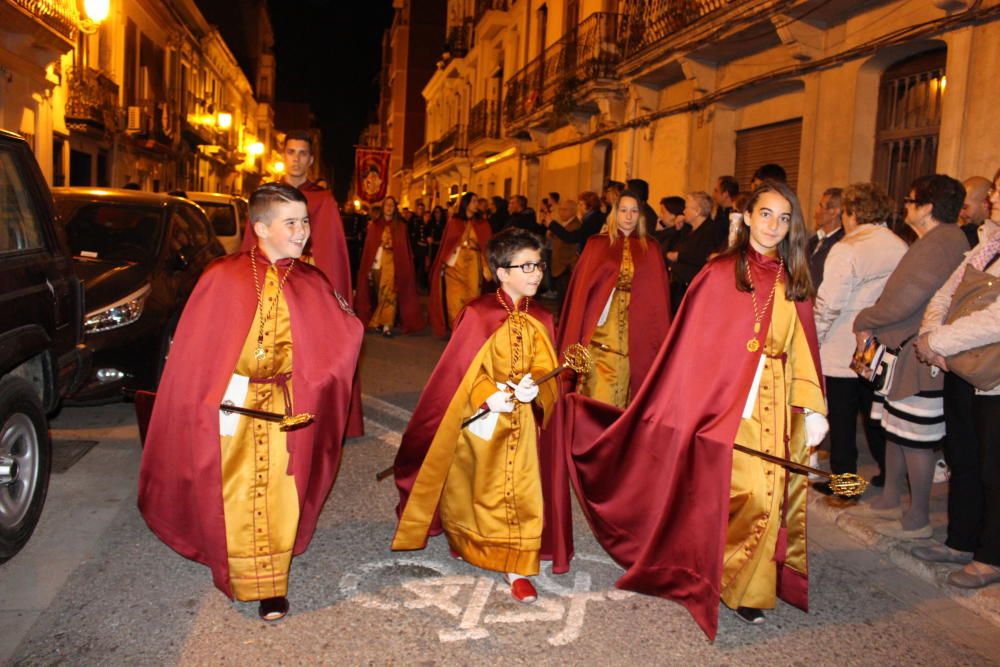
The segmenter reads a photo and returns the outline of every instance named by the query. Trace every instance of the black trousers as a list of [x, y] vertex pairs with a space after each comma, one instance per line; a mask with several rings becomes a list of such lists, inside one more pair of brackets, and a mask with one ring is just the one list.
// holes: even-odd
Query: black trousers
[[858, 450], [856, 441], [857, 419], [860, 411], [863, 427], [870, 452], [878, 465], [880, 474], [884, 472], [885, 456], [885, 438], [882, 429], [870, 417], [873, 398], [873, 392], [870, 386], [859, 378], [843, 378], [826, 376], [829, 431], [831, 449], [830, 454], [830, 464], [833, 474], [857, 473]]
[[981, 447], [974, 423], [974, 388], [955, 374], [947, 373], [944, 380], [944, 411], [947, 433], [943, 449], [945, 460], [951, 470], [948, 488], [948, 521], [946, 545], [959, 551], [974, 552], [979, 543], [984, 504], [981, 471]]
[[983, 518], [979, 544], [974, 553], [974, 560], [1000, 567], [1000, 396], [973, 396], [973, 423], [980, 446], [981, 476], [983, 493]]

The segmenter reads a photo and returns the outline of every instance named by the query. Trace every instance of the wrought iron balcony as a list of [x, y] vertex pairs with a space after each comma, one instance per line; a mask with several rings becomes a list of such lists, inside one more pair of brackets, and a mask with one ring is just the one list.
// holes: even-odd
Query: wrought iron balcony
[[510, 125], [554, 102], [557, 112], [574, 104], [573, 96], [582, 85], [597, 80], [613, 80], [618, 78], [617, 67], [623, 58], [622, 27], [627, 17], [611, 13], [594, 13], [574, 28], [513, 76], [508, 82], [504, 106], [504, 122]]
[[113, 132], [118, 129], [119, 119], [118, 105], [119, 97], [119, 86], [100, 71], [87, 67], [74, 67], [68, 72], [69, 86], [69, 95], [66, 106], [66, 121], [72, 128], [84, 131]]
[[467, 137], [466, 126], [462, 125], [454, 125], [436, 141], [431, 144], [430, 153], [430, 160], [432, 164], [436, 164], [450, 157], [462, 157], [467, 155]]
[[79, 16], [75, 0], [8, 0], [11, 4], [22, 9], [65, 39], [71, 41], [75, 39], [76, 31], [78, 26]]
[[453, 26], [448, 29], [445, 46], [445, 53], [449, 54], [451, 58], [460, 57], [464, 57], [473, 46], [474, 36], [474, 25], [472, 17], [467, 17], [461, 24]]
[[430, 163], [430, 153], [431, 143], [426, 143], [414, 152], [413, 159], [413, 171], [418, 174], [426, 171]]
[[663, 39], [668, 38], [706, 17], [735, 3], [738, 0], [643, 0], [635, 3], [628, 16], [624, 32], [624, 58], [630, 58]]
[[482, 100], [470, 109], [468, 131], [468, 141], [470, 145], [477, 141], [484, 139], [501, 137], [501, 121], [498, 102], [491, 100]]
[[509, 0], [476, 0], [475, 6], [474, 23], [478, 24], [479, 22], [487, 12], [492, 10], [499, 11], [507, 11], [509, 4]]

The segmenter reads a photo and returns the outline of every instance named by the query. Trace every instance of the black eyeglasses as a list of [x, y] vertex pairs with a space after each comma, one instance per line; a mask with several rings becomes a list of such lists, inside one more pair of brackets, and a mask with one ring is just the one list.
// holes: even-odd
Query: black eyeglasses
[[530, 262], [519, 265], [506, 265], [502, 267], [508, 269], [519, 268], [526, 274], [533, 273], [537, 268], [543, 272], [547, 269], [547, 263], [543, 261], [541, 262]]

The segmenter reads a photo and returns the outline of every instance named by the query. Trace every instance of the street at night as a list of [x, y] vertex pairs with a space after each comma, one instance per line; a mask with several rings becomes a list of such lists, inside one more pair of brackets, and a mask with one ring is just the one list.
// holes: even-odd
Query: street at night
[[539, 603], [524, 607], [511, 599], [499, 577], [450, 558], [443, 537], [433, 538], [426, 552], [390, 552], [397, 496], [390, 480], [376, 484], [374, 474], [392, 461], [402, 428], [444, 343], [429, 335], [388, 340], [368, 336], [363, 360], [367, 435], [347, 442], [343, 465], [309, 551], [293, 563], [289, 617], [274, 626], [260, 623], [253, 603], [230, 603], [212, 584], [208, 569], [179, 557], [150, 534], [134, 505], [140, 447], [131, 404], [117, 404], [100, 408], [66, 408], [53, 423], [56, 450], [80, 439], [99, 442], [67, 471], [54, 475], [42, 522], [25, 551], [0, 568], [0, 614], [7, 639], [0, 662], [19, 665], [180, 664], [606, 664], [848, 664], [973, 665], [996, 664], [996, 605], [990, 618], [959, 604], [944, 588], [909, 573], [892, 561], [884, 543], [869, 545], [854, 539], [821, 510], [810, 515], [811, 592], [808, 615], [782, 603], [763, 628], [748, 626], [723, 608], [717, 640], [710, 644], [683, 608], [669, 601], [619, 591], [612, 585], [621, 573], [595, 543], [583, 518], [576, 516], [577, 553], [569, 574], [538, 577]]

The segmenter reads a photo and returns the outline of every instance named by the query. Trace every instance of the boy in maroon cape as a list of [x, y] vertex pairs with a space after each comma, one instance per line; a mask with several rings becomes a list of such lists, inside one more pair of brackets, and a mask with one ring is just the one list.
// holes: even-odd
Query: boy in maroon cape
[[[387, 337], [392, 337], [392, 327], [398, 317], [403, 333], [414, 333], [424, 329], [426, 322], [418, 297], [414, 262], [407, 225], [398, 214], [396, 198], [389, 196], [383, 201], [382, 215], [369, 224], [366, 234], [364, 247], [357, 277], [358, 290], [355, 296], [355, 310], [359, 318], [366, 326], [380, 330]], [[373, 291], [376, 297], [373, 305]]]
[[[558, 364], [552, 342], [552, 317], [531, 301], [544, 274], [540, 239], [525, 230], [509, 229], [489, 241], [489, 266], [502, 287], [469, 303], [459, 315], [452, 338], [430, 378], [404, 434], [393, 468], [400, 495], [399, 522], [392, 546], [394, 550], [424, 549], [429, 534], [445, 533], [453, 553], [476, 567], [504, 573], [516, 600], [533, 603], [538, 594], [528, 578], [538, 573], [543, 527], [543, 495], [537, 439], [541, 416], [535, 408], [547, 413], [558, 396], [554, 381], [537, 385], [533, 382]], [[482, 414], [480, 419], [464, 424], [472, 414]]]
[[[337, 203], [331, 192], [308, 179], [308, 172], [314, 161], [312, 135], [305, 131], [296, 130], [286, 133], [284, 148], [285, 172], [283, 182], [299, 189], [307, 198], [311, 232], [309, 242], [304, 253], [311, 262], [324, 273], [334, 289], [351, 303], [353, 294], [350, 263], [343, 223]], [[364, 434], [360, 378], [355, 376], [346, 437], [357, 437]], [[253, 232], [252, 222], [248, 220], [241, 248], [245, 252], [255, 246], [257, 239]]]
[[[259, 602], [259, 615], [266, 620], [279, 619], [288, 612], [287, 586], [291, 557], [306, 550], [338, 468], [352, 385], [363, 332], [362, 325], [319, 269], [299, 259], [310, 235], [306, 196], [287, 184], [267, 184], [253, 193], [249, 210], [258, 246], [217, 260], [202, 275], [183, 312], [153, 408], [141, 462], [138, 501], [140, 511], [153, 533], [181, 555], [210, 566], [215, 585], [230, 598]], [[286, 431], [276, 422], [219, 411], [222, 402], [279, 415], [312, 414], [312, 421]]]
[[719, 599], [750, 624], [763, 623], [765, 609], [774, 607], [776, 597], [807, 610], [806, 478], [732, 447], [734, 443], [801, 463], [808, 461], [808, 448], [821, 442], [827, 427], [805, 249], [806, 233], [798, 201], [787, 185], [769, 182], [754, 192], [734, 246], [702, 271], [693, 282], [642, 387], [624, 412], [575, 394], [566, 397], [570, 407], [553, 427], [568, 446], [567, 461], [574, 488], [599, 543], [626, 571], [617, 584], [621, 588], [672, 599], [684, 605], [711, 639], [717, 634]]

